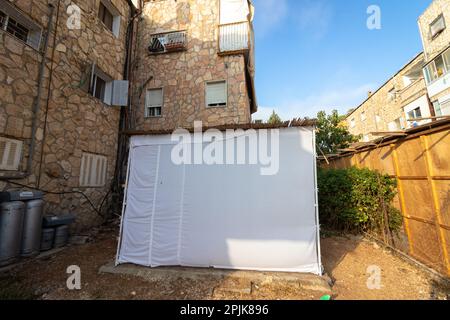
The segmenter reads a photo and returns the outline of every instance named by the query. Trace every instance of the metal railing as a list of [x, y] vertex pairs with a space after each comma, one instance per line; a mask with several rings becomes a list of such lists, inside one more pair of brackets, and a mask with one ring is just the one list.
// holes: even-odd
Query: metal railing
[[250, 48], [250, 39], [251, 41], [250, 32], [250, 25], [248, 21], [243, 21], [245, 22], [241, 22], [226, 24], [219, 25], [219, 52], [222, 53], [233, 52], [237, 52], [251, 49]]
[[403, 104], [403, 105], [411, 102], [426, 93], [426, 85], [422, 76], [421, 78], [417, 79], [402, 90], [398, 93], [400, 93], [400, 97]]
[[174, 32], [171, 32], [156, 34], [153, 35], [150, 40], [149, 51], [154, 54], [159, 53], [166, 53], [179, 51], [186, 50], [187, 46], [187, 40], [186, 31], [178, 31]]

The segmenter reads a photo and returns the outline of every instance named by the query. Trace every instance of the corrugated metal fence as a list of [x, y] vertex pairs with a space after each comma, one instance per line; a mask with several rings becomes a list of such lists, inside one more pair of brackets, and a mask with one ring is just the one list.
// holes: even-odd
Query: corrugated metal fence
[[418, 128], [407, 131], [405, 135], [400, 137], [392, 137], [381, 139], [368, 146], [364, 146], [354, 152], [349, 153], [328, 159], [330, 164], [322, 163], [322, 167], [345, 168], [353, 166], [373, 169], [396, 178], [398, 183], [398, 196], [395, 204], [401, 211], [404, 218], [404, 229], [407, 240], [406, 249], [401, 247], [401, 243], [393, 241], [393, 245], [405, 251], [411, 256], [445, 275], [450, 276], [450, 263], [449, 259], [450, 247], [450, 120], [437, 121], [424, 128]]

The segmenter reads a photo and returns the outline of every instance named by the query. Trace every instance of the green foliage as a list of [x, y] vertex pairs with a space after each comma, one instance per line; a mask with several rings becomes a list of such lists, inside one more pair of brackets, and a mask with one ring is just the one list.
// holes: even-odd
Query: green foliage
[[359, 169], [354, 167], [347, 169], [320, 169], [318, 173], [319, 198], [320, 218], [322, 224], [330, 228], [346, 231], [360, 232], [364, 231], [387, 232], [385, 231], [395, 232], [399, 231], [402, 226], [402, 217], [399, 211], [392, 206], [392, 201], [396, 194], [396, 180], [390, 177], [368, 169]]
[[281, 124], [282, 122], [281, 118], [277, 115], [275, 111], [273, 111], [273, 112], [269, 119], [267, 123], [273, 125]]
[[327, 115], [325, 111], [320, 111], [317, 116], [317, 129], [318, 129], [316, 137], [317, 143], [322, 152], [326, 154], [331, 154], [336, 153], [339, 149], [343, 149], [348, 148], [351, 143], [358, 141], [358, 137], [356, 137], [350, 134], [346, 126], [342, 125], [342, 123], [345, 119], [345, 116], [340, 116], [336, 110], [333, 110], [331, 114]]

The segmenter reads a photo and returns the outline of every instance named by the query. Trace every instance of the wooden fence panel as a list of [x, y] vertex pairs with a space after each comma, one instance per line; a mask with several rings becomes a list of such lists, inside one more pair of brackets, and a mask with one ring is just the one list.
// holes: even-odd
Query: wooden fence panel
[[394, 200], [394, 206], [400, 209], [404, 218], [404, 227], [409, 247], [409, 254], [443, 274], [450, 276], [450, 263], [449, 259], [450, 249], [450, 130], [448, 126], [397, 139], [391, 143], [385, 143], [344, 156], [331, 159], [330, 164], [324, 167], [335, 168], [347, 168], [353, 166], [360, 168], [368, 168], [396, 178], [398, 185], [398, 194]]

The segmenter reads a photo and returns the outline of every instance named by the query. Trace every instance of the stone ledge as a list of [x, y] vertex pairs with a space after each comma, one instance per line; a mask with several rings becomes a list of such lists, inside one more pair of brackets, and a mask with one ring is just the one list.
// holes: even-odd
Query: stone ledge
[[[151, 268], [129, 264], [120, 265], [116, 267], [113, 261], [99, 268], [99, 273], [134, 276], [139, 277], [147, 281], [161, 281], [173, 279], [196, 280], [207, 280], [222, 281], [222, 285], [214, 290], [215, 293], [230, 292], [234, 292], [249, 295], [252, 291], [252, 286], [261, 287], [275, 284], [278, 286], [291, 286], [305, 292], [320, 294], [322, 295], [331, 293], [331, 289], [328, 278], [311, 274], [297, 273], [267, 272], [228, 270], [208, 268], [165, 267], [157, 268]], [[233, 283], [240, 283], [245, 285], [234, 286]], [[230, 287], [225, 283], [231, 283]]]

